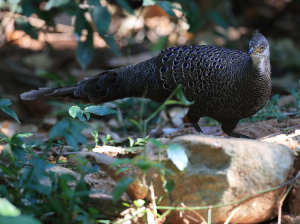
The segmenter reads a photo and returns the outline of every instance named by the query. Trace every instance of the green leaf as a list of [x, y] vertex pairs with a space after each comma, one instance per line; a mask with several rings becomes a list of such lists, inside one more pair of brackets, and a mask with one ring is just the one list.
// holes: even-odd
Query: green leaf
[[88, 126], [82, 123], [83, 122], [78, 122], [74, 121], [70, 118], [65, 118], [65, 119], [59, 122], [52, 127], [49, 134], [49, 138], [53, 140], [54, 139], [59, 136], [63, 136], [68, 144], [74, 148], [74, 150], [77, 150], [78, 148], [77, 144], [80, 142], [84, 144], [86, 144], [86, 139], [81, 133], [82, 129], [87, 127]]
[[164, 145], [162, 143], [154, 138], [150, 138], [149, 141], [154, 145], [159, 148], [160, 148]]
[[10, 5], [17, 4], [22, 0], [8, 0], [8, 2]]
[[2, 134], [0, 134], [0, 138], [6, 138], [6, 136]]
[[133, 202], [136, 207], [138, 208], [142, 207], [145, 203], [145, 201], [141, 199], [137, 199], [139, 200], [136, 200]]
[[23, 137], [24, 138], [29, 137], [33, 135], [32, 133], [20, 133], [16, 134], [16, 137]]
[[111, 51], [117, 55], [121, 55], [119, 48], [115, 40], [111, 35], [105, 34], [106, 35], [101, 35], [101, 36], [105, 41], [110, 48]]
[[111, 36], [107, 34], [107, 32], [111, 19], [111, 15], [107, 9], [107, 8], [102, 6], [98, 0], [88, 0], [88, 4], [96, 6], [94, 8], [90, 8], [89, 10], [94, 23], [99, 34], [104, 40], [110, 48], [112, 52], [118, 55], [120, 55], [119, 47], [116, 43], [115, 39]]
[[86, 120], [83, 115], [83, 112], [80, 107], [76, 106], [72, 106], [69, 110], [69, 112], [70, 116], [74, 118], [78, 117], [80, 121], [84, 121]]
[[0, 223], [3, 224], [13, 224], [11, 223], [16, 224], [41, 224], [40, 220], [39, 222], [38, 220], [26, 215], [23, 215], [15, 217], [10, 217], [0, 216]]
[[172, 9], [173, 9], [173, 6], [171, 2], [167, 1], [157, 1], [157, 5], [161, 8], [167, 13], [172, 16], [176, 17], [176, 15]]
[[102, 135], [101, 140], [104, 146], [107, 142], [107, 140], [105, 136], [103, 136]]
[[89, 185], [85, 182], [83, 178], [81, 178], [78, 182], [75, 189], [76, 189], [77, 194], [84, 203], [88, 203], [89, 199], [89, 195], [87, 194], [78, 195], [82, 192], [85, 192], [89, 190], [90, 190], [90, 189]]
[[175, 1], [181, 4], [182, 8], [186, 13], [186, 17], [189, 25], [190, 25], [189, 32], [194, 33], [202, 26], [203, 26], [204, 22], [202, 21], [204, 21], [201, 17], [201, 12], [200, 14], [199, 8], [195, 0], [188, 0], [190, 1], [182, 0], [177, 0]]
[[181, 104], [181, 102], [179, 101], [173, 100], [169, 100], [165, 102], [165, 105], [173, 105], [171, 104], [175, 105], [173, 104], [177, 105], [175, 104]]
[[130, 123], [131, 122], [135, 125], [140, 129], [142, 128], [142, 125], [137, 121], [133, 119], [129, 119]]
[[34, 12], [35, 14], [36, 9], [32, 3], [31, 1], [22, 1], [21, 5], [22, 9], [22, 14], [26, 16], [26, 17], [30, 17]]
[[83, 111], [83, 112], [86, 116], [88, 121], [90, 118], [90, 113]]
[[45, 8], [46, 12], [47, 11], [54, 7], [56, 7], [56, 8], [64, 5], [68, 3], [70, 0], [50, 0], [46, 3]]
[[176, 91], [176, 95], [177, 99], [179, 99], [181, 103], [182, 103], [187, 106], [191, 105], [194, 103], [189, 101], [188, 101], [183, 93], [182, 89], [182, 85], [181, 84], [178, 88], [177, 93]]
[[123, 159], [118, 159], [113, 162], [110, 166], [110, 168], [121, 165], [126, 164], [131, 164], [134, 162], [130, 159], [127, 158]]
[[116, 0], [119, 5], [127, 11], [132, 14], [134, 14], [134, 12], [132, 8], [127, 2], [128, 1], [122, 0]]
[[0, 99], [0, 106], [10, 106], [12, 104], [9, 99]]
[[71, 122], [70, 119], [65, 119], [61, 121], [60, 121], [53, 126], [50, 131], [49, 136], [50, 139], [55, 139], [57, 137], [62, 135], [62, 131], [67, 129], [71, 126]]
[[123, 167], [119, 169], [118, 169], [115, 174], [117, 175], [122, 172], [124, 172], [131, 169], [130, 167]]
[[91, 107], [86, 107], [84, 110], [84, 112], [92, 113], [97, 115], [102, 116], [109, 114], [117, 114], [117, 112], [116, 111], [103, 106], [89, 106]]
[[11, 116], [16, 120], [17, 120], [18, 123], [20, 123], [20, 122], [16, 114], [12, 109], [8, 108], [9, 104], [10, 106], [11, 104], [10, 100], [6, 99], [0, 99], [0, 108], [6, 113]]
[[162, 200], [164, 196], [163, 194], [162, 196], [158, 197], [158, 199], [156, 201], [156, 205], [159, 205]]
[[130, 207], [128, 208], [132, 207], [127, 203], [123, 202], [122, 205], [126, 207]]
[[128, 137], [130, 143], [130, 147], [132, 147], [134, 144], [134, 140], [132, 138]]
[[19, 209], [17, 208], [7, 200], [4, 198], [0, 198], [0, 216], [19, 216], [21, 213]]
[[93, 57], [94, 53], [93, 37], [92, 34], [88, 34], [88, 37], [86, 41], [82, 42], [78, 42], [78, 45], [76, 51], [77, 59], [80, 64], [81, 65], [82, 69], [86, 69], [86, 68], [90, 63]]
[[100, 35], [102, 35], [106, 34], [111, 20], [111, 15], [107, 9], [107, 8], [102, 6], [99, 1], [100, 0], [92, 0], [94, 1], [89, 0], [88, 2], [90, 5], [94, 5], [95, 7], [89, 9], [90, 13], [95, 25], [97, 30]]
[[69, 145], [75, 149], [73, 150], [78, 150], [78, 145], [77, 147], [78, 142], [74, 135], [64, 131], [63, 133], [62, 131], [62, 135], [65, 139], [68, 144]]
[[164, 189], [166, 193], [170, 194], [174, 187], [174, 181], [172, 180], [168, 180], [170, 181], [164, 181], [163, 186]]
[[134, 182], [134, 179], [131, 177], [122, 177], [121, 179], [116, 185], [113, 191], [113, 201], [114, 203], [118, 201], [121, 197], [123, 193], [127, 190], [128, 186], [133, 182]]
[[183, 147], [179, 145], [175, 144], [170, 144], [166, 146], [167, 150], [167, 152], [168, 156], [177, 168], [181, 171], [185, 169], [187, 167], [188, 163], [188, 158]]
[[95, 138], [98, 138], [98, 133], [95, 129], [92, 133], [91, 131], [91, 135]]
[[165, 36], [161, 37], [160, 36], [159, 41], [152, 45], [151, 50], [154, 51], [160, 51], [164, 49], [167, 43], [169, 36], [169, 35]]
[[154, 167], [155, 163], [156, 162], [153, 162], [145, 160], [139, 160], [136, 165], [136, 166], [142, 170], [143, 171], [145, 171], [151, 167]]
[[143, 0], [143, 6], [148, 6], [155, 5], [157, 1], [155, 0]]
[[218, 25], [222, 27], [227, 30], [228, 29], [228, 25], [226, 21], [216, 10], [212, 10], [208, 15], [208, 19], [209, 18], [213, 21]]
[[[80, 9], [78, 9], [76, 14], [75, 29], [75, 33], [74, 33], [78, 43], [77, 49], [76, 50], [77, 60], [80, 64], [82, 68], [83, 69], [87, 69], [86, 68], [91, 61], [93, 57], [94, 53], [93, 34], [93, 30], [90, 24], [86, 19], [84, 15], [84, 11]], [[82, 33], [83, 29], [87, 31], [87, 36], [85, 36], [85, 40], [81, 40]]]
[[38, 39], [38, 31], [35, 27], [31, 25], [28, 19], [24, 20], [26, 19], [22, 17], [17, 17], [16, 20], [17, 27], [18, 26], [27, 34], [34, 39]]
[[109, 220], [97, 220], [98, 223], [108, 224], [112, 222]]

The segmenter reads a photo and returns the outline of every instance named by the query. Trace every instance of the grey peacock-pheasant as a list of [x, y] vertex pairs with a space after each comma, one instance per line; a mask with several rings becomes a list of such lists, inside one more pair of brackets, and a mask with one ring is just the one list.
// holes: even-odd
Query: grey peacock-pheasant
[[263, 35], [256, 31], [249, 43], [249, 54], [239, 51], [216, 46], [200, 45], [170, 47], [160, 52], [158, 56], [146, 61], [133, 65], [110, 70], [80, 82], [77, 85], [57, 88], [43, 88], [21, 94], [21, 100], [32, 100], [42, 96], [51, 97], [62, 97], [68, 100], [80, 100], [84, 103], [90, 103], [98, 104], [128, 97], [142, 97], [146, 90], [146, 97], [158, 103], [164, 102], [180, 83], [183, 88], [183, 93], [189, 101], [196, 101], [189, 108], [187, 117], [193, 126], [198, 132], [202, 132], [197, 122], [202, 116], [209, 116], [222, 124], [222, 129], [227, 135], [237, 137], [249, 137], [238, 133], [233, 132], [239, 120], [253, 115], [261, 109], [269, 99], [271, 91], [271, 75], [269, 55], [269, 45], [267, 40]]

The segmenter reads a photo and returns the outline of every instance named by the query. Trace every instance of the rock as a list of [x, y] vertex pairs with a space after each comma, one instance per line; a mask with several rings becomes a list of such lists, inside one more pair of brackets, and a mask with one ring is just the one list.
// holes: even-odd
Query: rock
[[288, 203], [290, 211], [292, 215], [300, 216], [300, 187], [296, 184], [295, 183], [291, 190], [288, 199]]
[[284, 132], [280, 130], [287, 128], [299, 125], [300, 121], [300, 119], [299, 118], [295, 119], [288, 118], [284, 119], [280, 122], [276, 119], [272, 119], [263, 121], [259, 121], [254, 123], [246, 123], [239, 124], [235, 130], [236, 132], [244, 134], [255, 138], [259, 138], [263, 137], [277, 133], [282, 133]]
[[294, 132], [287, 135], [288, 134], [275, 134], [261, 138], [260, 140], [263, 141], [268, 142], [272, 142], [278, 144], [286, 145], [288, 147], [293, 151], [296, 153], [297, 151], [299, 154], [300, 150], [300, 130], [298, 129], [294, 131]]
[[[173, 163], [168, 159], [166, 150], [161, 150], [161, 159], [166, 167], [173, 170], [177, 175], [166, 175], [167, 180], [173, 179], [175, 187], [169, 196], [164, 198], [158, 206], [169, 206], [180, 207], [181, 202], [188, 207], [216, 205], [223, 205], [235, 202], [255, 192], [271, 188], [280, 185], [288, 180], [293, 168], [293, 155], [290, 149], [283, 145], [253, 140], [239, 139], [231, 139], [198, 135], [187, 135], [171, 139], [163, 139], [162, 144], [178, 144], [184, 146], [189, 159], [189, 163], [185, 171], [180, 173]], [[245, 223], [256, 223], [271, 219], [277, 215], [277, 202], [281, 199], [286, 188], [282, 187], [277, 190], [258, 195], [240, 203], [212, 209], [212, 223], [225, 222], [233, 210], [238, 207], [240, 208], [233, 216], [230, 222]], [[169, 223], [200, 223], [199, 215], [187, 210], [183, 212], [174, 212]], [[160, 175], [156, 175], [158, 172], [151, 168], [147, 173], [147, 178], [151, 178], [154, 186], [156, 196], [159, 197], [166, 194], [162, 187], [162, 183], [160, 179]], [[146, 155], [149, 160], [158, 161], [158, 149], [151, 144], [147, 144], [146, 149]], [[207, 210], [195, 210], [207, 221]]]

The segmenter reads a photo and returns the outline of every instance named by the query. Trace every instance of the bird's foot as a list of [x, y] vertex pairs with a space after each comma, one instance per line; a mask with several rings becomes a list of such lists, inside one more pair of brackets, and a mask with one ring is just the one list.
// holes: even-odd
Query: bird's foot
[[239, 138], [243, 138], [257, 140], [257, 139], [243, 134], [235, 132], [228, 132], [226, 133], [225, 131], [225, 135], [226, 134], [229, 136]]

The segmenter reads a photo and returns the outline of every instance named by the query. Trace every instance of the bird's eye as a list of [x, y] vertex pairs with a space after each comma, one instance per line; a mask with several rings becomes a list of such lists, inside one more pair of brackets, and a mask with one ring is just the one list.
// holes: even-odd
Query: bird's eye
[[261, 46], [261, 50], [265, 49], [264, 48], [264, 46]]

